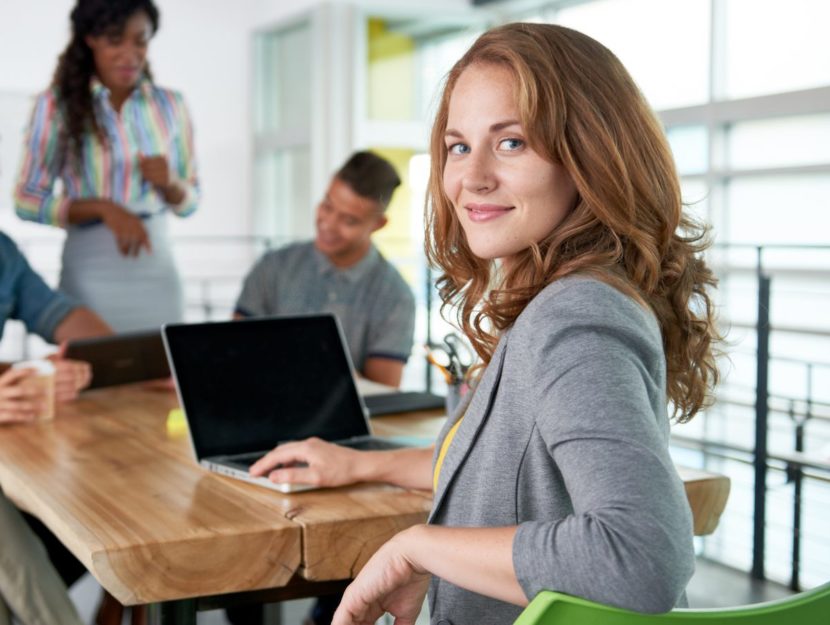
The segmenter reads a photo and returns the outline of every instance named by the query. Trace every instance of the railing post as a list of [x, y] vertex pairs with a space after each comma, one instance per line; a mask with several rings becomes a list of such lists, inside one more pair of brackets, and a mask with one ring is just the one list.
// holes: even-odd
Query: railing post
[[755, 432], [754, 476], [754, 523], [752, 577], [756, 579], [765, 579], [764, 563], [765, 559], [766, 497], [768, 409], [768, 382], [770, 330], [769, 321], [771, 278], [763, 273], [762, 262], [763, 247], [759, 247], [757, 273], [758, 278], [757, 345], [756, 399], [755, 404], [756, 417]]
[[[791, 571], [790, 588], [796, 592], [800, 592], [801, 531], [802, 521], [802, 497], [804, 473], [801, 464], [795, 464], [790, 470], [791, 477], [793, 484], [793, 522]], [[804, 436], [806, 424], [812, 416], [812, 364], [807, 362], [807, 396], [804, 416], [800, 419], [795, 410], [791, 410], [791, 418], [795, 426], [795, 453], [804, 452]]]

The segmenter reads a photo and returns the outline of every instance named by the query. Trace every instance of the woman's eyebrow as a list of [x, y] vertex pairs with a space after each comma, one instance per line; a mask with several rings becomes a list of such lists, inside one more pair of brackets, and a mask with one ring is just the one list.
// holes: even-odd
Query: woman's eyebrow
[[522, 125], [519, 120], [512, 120], [508, 120], [492, 124], [489, 128], [490, 132], [496, 132], [515, 125], [518, 126]]
[[[491, 133], [500, 131], [512, 126], [522, 126], [520, 121], [512, 119], [494, 123], [488, 128]], [[464, 135], [459, 131], [451, 128], [445, 129], [445, 136], [457, 137], [461, 137]]]

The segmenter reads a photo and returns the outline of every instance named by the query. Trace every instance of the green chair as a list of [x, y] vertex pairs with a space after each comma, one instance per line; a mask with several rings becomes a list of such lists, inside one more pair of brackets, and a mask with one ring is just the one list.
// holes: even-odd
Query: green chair
[[663, 614], [643, 614], [598, 604], [584, 599], [549, 591], [540, 592], [515, 621], [513, 625], [690, 625], [697, 624], [713, 625], [719, 623], [753, 625], [830, 625], [830, 582], [817, 588], [780, 600], [726, 609], [679, 609]]

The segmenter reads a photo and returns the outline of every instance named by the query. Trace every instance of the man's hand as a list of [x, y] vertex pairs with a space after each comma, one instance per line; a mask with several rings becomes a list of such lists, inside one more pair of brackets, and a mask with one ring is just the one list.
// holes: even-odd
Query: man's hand
[[33, 381], [37, 373], [34, 369], [14, 369], [10, 368], [0, 376], [0, 424], [31, 422], [46, 409], [47, 396], [43, 386]]
[[71, 401], [77, 398], [80, 391], [89, 386], [92, 378], [91, 366], [85, 362], [67, 359], [55, 356], [49, 358], [53, 363], [55, 367], [55, 399], [59, 402], [66, 402]]

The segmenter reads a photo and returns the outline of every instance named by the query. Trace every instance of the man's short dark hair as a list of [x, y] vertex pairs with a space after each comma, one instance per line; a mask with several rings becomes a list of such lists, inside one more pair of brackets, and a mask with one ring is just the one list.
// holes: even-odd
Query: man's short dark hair
[[361, 151], [353, 154], [340, 169], [336, 174], [337, 178], [348, 184], [353, 191], [362, 197], [376, 201], [385, 212], [396, 187], [400, 186], [401, 180], [392, 164], [385, 159], [369, 151]]

